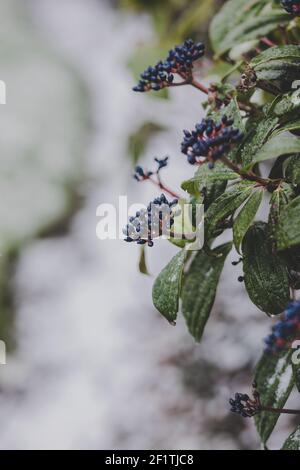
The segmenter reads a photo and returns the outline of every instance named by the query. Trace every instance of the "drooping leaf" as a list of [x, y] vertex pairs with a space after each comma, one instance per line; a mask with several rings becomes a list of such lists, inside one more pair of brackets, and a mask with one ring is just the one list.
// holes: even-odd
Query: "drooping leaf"
[[167, 265], [161, 272], [156, 279], [154, 283], [152, 293], [153, 303], [157, 310], [171, 323], [175, 323], [177, 316], [179, 299], [181, 287], [182, 273], [184, 265], [186, 254], [185, 250], [183, 249], [173, 257]]
[[252, 160], [251, 167], [256, 163], [270, 159], [279, 157], [279, 156], [292, 154], [300, 152], [300, 138], [297, 137], [290, 134], [276, 135], [263, 145], [263, 147], [257, 152], [256, 157]]
[[240, 206], [249, 196], [254, 186], [254, 183], [244, 182], [236, 185], [232, 188], [217, 198], [211, 205], [206, 213], [205, 224], [205, 241], [208, 242], [218, 225], [218, 223], [234, 213]]
[[[257, 389], [260, 395], [262, 406], [276, 408], [283, 408], [292, 390], [294, 384], [291, 360], [291, 351], [289, 350], [278, 355], [274, 355], [269, 353], [264, 353], [257, 366], [255, 373], [255, 380], [257, 384]], [[255, 416], [255, 422], [257, 430], [263, 443], [267, 442], [279, 418], [280, 414], [264, 411]]]
[[259, 189], [252, 193], [241, 210], [236, 219], [233, 226], [233, 239], [236, 250], [239, 252], [242, 241], [246, 233], [254, 218], [262, 200], [263, 194], [263, 189]]
[[283, 250], [300, 244], [300, 232], [299, 228], [300, 218], [300, 195], [294, 199], [286, 206], [284, 211], [280, 215], [275, 230], [275, 234], [277, 246], [277, 250]]
[[282, 450], [300, 450], [300, 424], [295, 430], [288, 438], [285, 442], [282, 448]]
[[225, 260], [232, 247], [231, 242], [216, 248], [212, 253], [216, 256], [211, 256], [202, 250], [197, 253], [192, 263], [188, 272], [184, 277], [182, 293], [182, 310], [189, 330], [197, 342], [200, 341], [211, 310], [213, 305], [220, 276], [224, 265]]
[[261, 222], [256, 222], [250, 227], [245, 236], [242, 243], [243, 261], [245, 287], [251, 300], [259, 309], [268, 314], [272, 315], [281, 313], [285, 308], [290, 299], [289, 290], [289, 286], [288, 271], [283, 259], [273, 251], [272, 243], [269, 234], [268, 224]]

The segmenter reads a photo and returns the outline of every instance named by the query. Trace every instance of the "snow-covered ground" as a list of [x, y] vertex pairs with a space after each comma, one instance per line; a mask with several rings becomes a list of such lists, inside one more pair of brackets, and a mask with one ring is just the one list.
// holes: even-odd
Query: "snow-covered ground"
[[[253, 307], [245, 296], [243, 286], [236, 281], [240, 271], [233, 272], [230, 262], [226, 265], [213, 314], [201, 345], [195, 345], [180, 319], [175, 329], [166, 323], [154, 310], [151, 303], [151, 286], [154, 278], [144, 277], [137, 272], [138, 249], [121, 241], [99, 241], [96, 237], [96, 208], [102, 202], [117, 203], [119, 195], [127, 194], [130, 202], [147, 202], [155, 193], [152, 187], [136, 185], [130, 177], [131, 167], [127, 152], [127, 136], [144, 120], [155, 119], [169, 126], [168, 130], [156, 136], [143, 157], [148, 163], [154, 155], [171, 154], [168, 184], [176, 188], [183, 177], [192, 175], [179, 151], [181, 129], [191, 127], [201, 114], [197, 90], [178, 88], [170, 101], [153, 100], [131, 93], [132, 76], [125, 66], [131, 51], [139, 42], [151, 40], [153, 34], [149, 18], [113, 11], [103, 0], [28, 0], [35, 27], [47, 40], [53, 49], [64, 55], [85, 81], [89, 91], [91, 119], [89, 142], [84, 156], [86, 180], [80, 191], [84, 197], [83, 206], [72, 219], [68, 234], [32, 242], [22, 253], [15, 277], [17, 308], [16, 329], [19, 346], [1, 369], [1, 392], [0, 415], [0, 447], [6, 449], [18, 448], [87, 449], [119, 448], [220, 449], [257, 448], [258, 442], [252, 421], [244, 421], [228, 412], [228, 398], [235, 391], [247, 391], [251, 381], [251, 368], [260, 355], [262, 347], [261, 338], [267, 334], [269, 322]], [[150, 272], [156, 274], [176, 250], [164, 241], [148, 252]], [[273, 445], [277, 447], [290, 430], [283, 420], [282, 431], [275, 436]]]

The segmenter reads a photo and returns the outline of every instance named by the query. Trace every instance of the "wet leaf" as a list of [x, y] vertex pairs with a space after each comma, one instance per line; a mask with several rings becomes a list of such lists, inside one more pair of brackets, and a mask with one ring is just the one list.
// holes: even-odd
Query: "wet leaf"
[[232, 244], [228, 243], [213, 250], [213, 256], [206, 253], [202, 250], [197, 253], [193, 261], [187, 274], [184, 275], [184, 279], [182, 293], [182, 310], [189, 330], [197, 342], [200, 341], [207, 321], [213, 305], [219, 280], [224, 264], [226, 257], [231, 250]]

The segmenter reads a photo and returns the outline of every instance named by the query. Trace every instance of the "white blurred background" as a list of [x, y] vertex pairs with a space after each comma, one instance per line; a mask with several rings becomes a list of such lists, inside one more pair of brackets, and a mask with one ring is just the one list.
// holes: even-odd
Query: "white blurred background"
[[[154, 135], [142, 156], [142, 163], [151, 167], [153, 156], [171, 155], [170, 164], [164, 175], [169, 185], [178, 188], [183, 178], [191, 176], [193, 172], [180, 153], [181, 129], [192, 127], [201, 116], [201, 97], [195, 89], [177, 88], [168, 102], [132, 93], [134, 79], [127, 65], [133, 49], [153, 40], [154, 31], [149, 17], [114, 9], [111, 2], [100, 0], [0, 0], [0, 78], [7, 82], [7, 105], [0, 107], [1, 179], [0, 237], [1, 245], [2, 331], [10, 346], [6, 366], [0, 366], [0, 448], [5, 449], [254, 449], [259, 445], [252, 420], [243, 420], [229, 413], [228, 399], [235, 391], [249, 391], [253, 367], [262, 352], [262, 338], [269, 332], [269, 321], [251, 305], [237, 279], [241, 272], [228, 261], [223, 274], [215, 306], [201, 345], [195, 345], [181, 318], [174, 329], [152, 307], [151, 288], [154, 277], [177, 250], [166, 242], [159, 242], [146, 253], [151, 277], [144, 276], [137, 271], [139, 248], [120, 241], [101, 241], [96, 238], [96, 207], [103, 202], [116, 204], [120, 195], [128, 195], [128, 201], [146, 203], [158, 192], [148, 184], [138, 185], [132, 178], [132, 164], [128, 150], [128, 138], [142, 122], [151, 121], [167, 126], [165, 131]], [[291, 430], [289, 419], [281, 419], [269, 447], [278, 447]]]

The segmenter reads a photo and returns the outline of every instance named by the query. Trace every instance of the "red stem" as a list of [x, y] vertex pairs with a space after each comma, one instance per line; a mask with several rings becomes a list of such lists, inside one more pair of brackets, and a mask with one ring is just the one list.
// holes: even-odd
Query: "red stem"
[[269, 47], [273, 47], [277, 45], [272, 41], [266, 37], [262, 37], [260, 40], [261, 42]]
[[260, 411], [265, 411], [282, 414], [293, 414], [300, 415], [300, 410], [288, 409], [284, 409], [268, 407], [262, 407], [261, 406]]
[[180, 197], [174, 192], [170, 189], [165, 186], [159, 179], [159, 181], [155, 181], [153, 178], [149, 177], [146, 179], [148, 179], [154, 184], [159, 187], [162, 191], [164, 191], [170, 195], [171, 196], [177, 199], [180, 199]]

